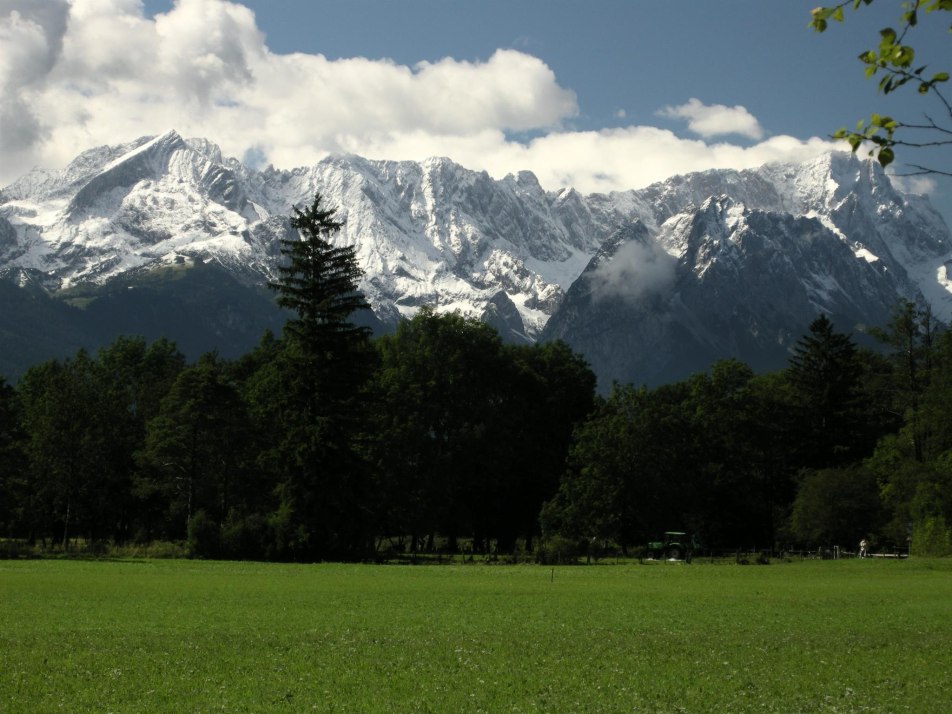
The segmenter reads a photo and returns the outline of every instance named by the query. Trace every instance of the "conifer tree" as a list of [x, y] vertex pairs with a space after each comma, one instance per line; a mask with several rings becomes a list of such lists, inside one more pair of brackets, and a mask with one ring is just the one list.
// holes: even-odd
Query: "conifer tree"
[[295, 207], [291, 226], [299, 232], [299, 236], [281, 240], [281, 252], [287, 262], [279, 268], [279, 280], [268, 285], [278, 293], [277, 304], [297, 314], [285, 323], [285, 337], [294, 344], [308, 369], [308, 373], [317, 383], [312, 385], [311, 392], [337, 388], [338, 396], [344, 398], [352, 392], [353, 382], [365, 380], [369, 347], [369, 329], [355, 325], [351, 320], [355, 312], [371, 308], [358, 288], [358, 282], [363, 273], [357, 262], [355, 246], [337, 246], [331, 241], [344, 225], [333, 217], [337, 210], [325, 208], [319, 192], [303, 211]]
[[795, 394], [798, 424], [803, 431], [801, 443], [811, 452], [802, 455], [805, 465], [818, 468], [850, 463], [859, 447], [857, 431], [861, 416], [859, 409], [860, 364], [857, 360], [855, 345], [848, 335], [835, 332], [832, 322], [822, 314], [809, 326], [809, 333], [799, 340], [790, 359], [787, 375]]
[[276, 383], [284, 433], [272, 460], [283, 472], [277, 481], [278, 508], [272, 519], [278, 556], [296, 558], [349, 557], [365, 546], [366, 474], [359, 447], [364, 415], [362, 390], [371, 373], [373, 353], [369, 329], [352, 323], [354, 312], [370, 308], [357, 286], [362, 272], [357, 262], [355, 246], [336, 245], [332, 240], [344, 224], [334, 218], [335, 209], [326, 208], [319, 193], [305, 210], [295, 209], [290, 223], [300, 236], [282, 240], [281, 252], [287, 261], [270, 287], [278, 293], [278, 304], [296, 313], [285, 324], [282, 356], [268, 368], [281, 370]]

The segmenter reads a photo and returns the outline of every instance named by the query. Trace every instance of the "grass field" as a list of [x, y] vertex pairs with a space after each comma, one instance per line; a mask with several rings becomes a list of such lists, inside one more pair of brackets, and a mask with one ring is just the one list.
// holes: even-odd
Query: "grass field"
[[209, 711], [584, 712], [942, 712], [952, 705], [952, 560], [864, 561], [812, 561], [765, 566], [648, 564], [579, 567], [300, 565], [181, 561], [38, 561], [0, 561], [0, 712], [204, 712]]

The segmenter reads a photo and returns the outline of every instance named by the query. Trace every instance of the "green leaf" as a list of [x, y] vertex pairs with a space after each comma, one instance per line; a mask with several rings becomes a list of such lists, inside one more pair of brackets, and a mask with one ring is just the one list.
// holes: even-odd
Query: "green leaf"
[[945, 72], [941, 72], [934, 74], [930, 81], [933, 83], [941, 82], [945, 82], [949, 80], [949, 73]]
[[837, 6], [834, 10], [832, 14], [833, 19], [838, 22], [844, 22], [844, 17], [843, 10], [842, 6]]
[[875, 64], [877, 57], [876, 52], [869, 50], [859, 55], [859, 59], [866, 64]]
[[918, 90], [918, 94], [926, 94], [932, 87], [931, 83], [926, 82], [919, 85]]
[[884, 147], [880, 149], [878, 156], [878, 160], [882, 167], [884, 168], [894, 161], [894, 154], [893, 150], [888, 147]]
[[899, 46], [892, 52], [892, 64], [902, 67], [907, 67], [911, 65], [913, 61], [915, 53], [913, 48], [908, 46]]
[[811, 20], [810, 24], [816, 32], [824, 32], [827, 28], [827, 20], [834, 12], [832, 9], [823, 7], [816, 7], [811, 12]]

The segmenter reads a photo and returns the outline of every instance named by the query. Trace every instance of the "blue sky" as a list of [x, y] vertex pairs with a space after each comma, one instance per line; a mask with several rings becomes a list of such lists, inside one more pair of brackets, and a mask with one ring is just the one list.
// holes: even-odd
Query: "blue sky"
[[[898, 18], [897, 3], [879, 0], [883, 8], [863, 8], [821, 36], [808, 28], [811, 10], [819, 0], [688, 0], [684, 2], [633, 0], [478, 0], [465, 3], [451, 0], [250, 0], [242, 3], [253, 11], [272, 51], [321, 53], [330, 58], [362, 57], [392, 60], [404, 66], [448, 57], [472, 61], [486, 60], [499, 48], [517, 49], [542, 59], [554, 72], [560, 84], [577, 92], [581, 114], [572, 124], [584, 129], [640, 123], [658, 123], [655, 113], [660, 106], [680, 105], [693, 96], [708, 104], [744, 105], [772, 132], [805, 136], [828, 133], [848, 119], [852, 122], [866, 115], [877, 98], [873, 81], [865, 82], [856, 55], [875, 44], [879, 28]], [[918, 28], [937, 62], [949, 56], [945, 27]], [[149, 12], [168, 10], [172, 4], [169, 0], [146, 1]], [[625, 110], [627, 119], [617, 118], [617, 110]], [[665, 123], [678, 130], [677, 122]]]
[[[375, 158], [418, 159], [441, 154], [496, 176], [522, 169], [533, 170], [548, 189], [571, 183], [584, 191], [638, 187], [673, 173], [717, 167], [745, 168], [771, 160], [802, 158], [824, 149], [831, 131], [878, 111], [915, 120], [934, 108], [911, 91], [893, 98], [879, 96], [855, 56], [876, 44], [879, 28], [898, 22], [899, 0], [877, 0], [819, 36], [807, 27], [814, 0], [686, 0], [679, 2], [632, 0], [399, 0], [41, 0], [0, 0], [0, 35], [6, 59], [0, 65], [5, 86], [0, 154], [0, 185], [36, 164], [57, 168], [88, 146], [125, 141], [174, 128], [188, 136], [204, 136], [220, 144], [225, 153], [285, 168], [311, 163], [330, 153], [347, 151]], [[912, 39], [922, 62], [941, 70], [949, 55], [948, 21], [924, 21]], [[929, 190], [945, 210], [949, 184], [935, 179], [912, 187]]]

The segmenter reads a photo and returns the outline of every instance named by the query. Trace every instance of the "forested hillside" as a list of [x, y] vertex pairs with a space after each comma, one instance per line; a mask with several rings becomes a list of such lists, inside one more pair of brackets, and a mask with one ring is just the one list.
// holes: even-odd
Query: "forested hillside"
[[[508, 346], [485, 323], [426, 311], [372, 343], [371, 369], [341, 418], [346, 426], [332, 429], [325, 415], [314, 433], [301, 432], [309, 405], [289, 406], [302, 374], [292, 342], [266, 334], [256, 350], [235, 361], [208, 354], [190, 365], [168, 341], [122, 338], [93, 356], [81, 350], [73, 358], [36, 365], [14, 386], [4, 384], [0, 394], [0, 520], [5, 536], [60, 546], [74, 538], [117, 543], [183, 540], [196, 555], [282, 559], [363, 558], [398, 543], [406, 552], [457, 548], [463, 539], [478, 551], [506, 552], [537, 545], [540, 535], [633, 548], [671, 527], [690, 529], [710, 548], [852, 545], [866, 534], [878, 545], [947, 550], [952, 519], [952, 419], [952, 335], [930, 331], [913, 304], [901, 305], [885, 336], [902, 347], [889, 358], [857, 349], [823, 317], [815, 322], [786, 370], [757, 376], [743, 363], [726, 361], [688, 380], [651, 390], [618, 384], [607, 398], [595, 398], [593, 376], [581, 359], [562, 344]], [[299, 468], [306, 454], [313, 472]]]
[[723, 361], [687, 380], [652, 389], [617, 383], [607, 397], [596, 396], [594, 376], [584, 360], [562, 343], [505, 345], [493, 328], [480, 321], [423, 309], [391, 334], [374, 339], [352, 319], [368, 307], [358, 290], [354, 251], [328, 241], [341, 226], [318, 199], [291, 220], [301, 237], [281, 242], [285, 261], [274, 287], [280, 304], [292, 313], [280, 337], [267, 332], [253, 351], [233, 360], [211, 352], [189, 364], [173, 342], [123, 337], [93, 355], [81, 349], [72, 358], [35, 364], [14, 386], [0, 381], [0, 527], [4, 536], [47, 547], [180, 541], [196, 556], [293, 560], [362, 559], [389, 552], [458, 551], [509, 553], [557, 541], [581, 551], [595, 544], [631, 550], [669, 529], [687, 529], [708, 548], [852, 546], [865, 536], [877, 547], [949, 553], [952, 515], [952, 333], [937, 328], [927, 307], [903, 301], [877, 335], [885, 351], [867, 352], [821, 315], [804, 332], [785, 370], [759, 375], [739, 361]]

